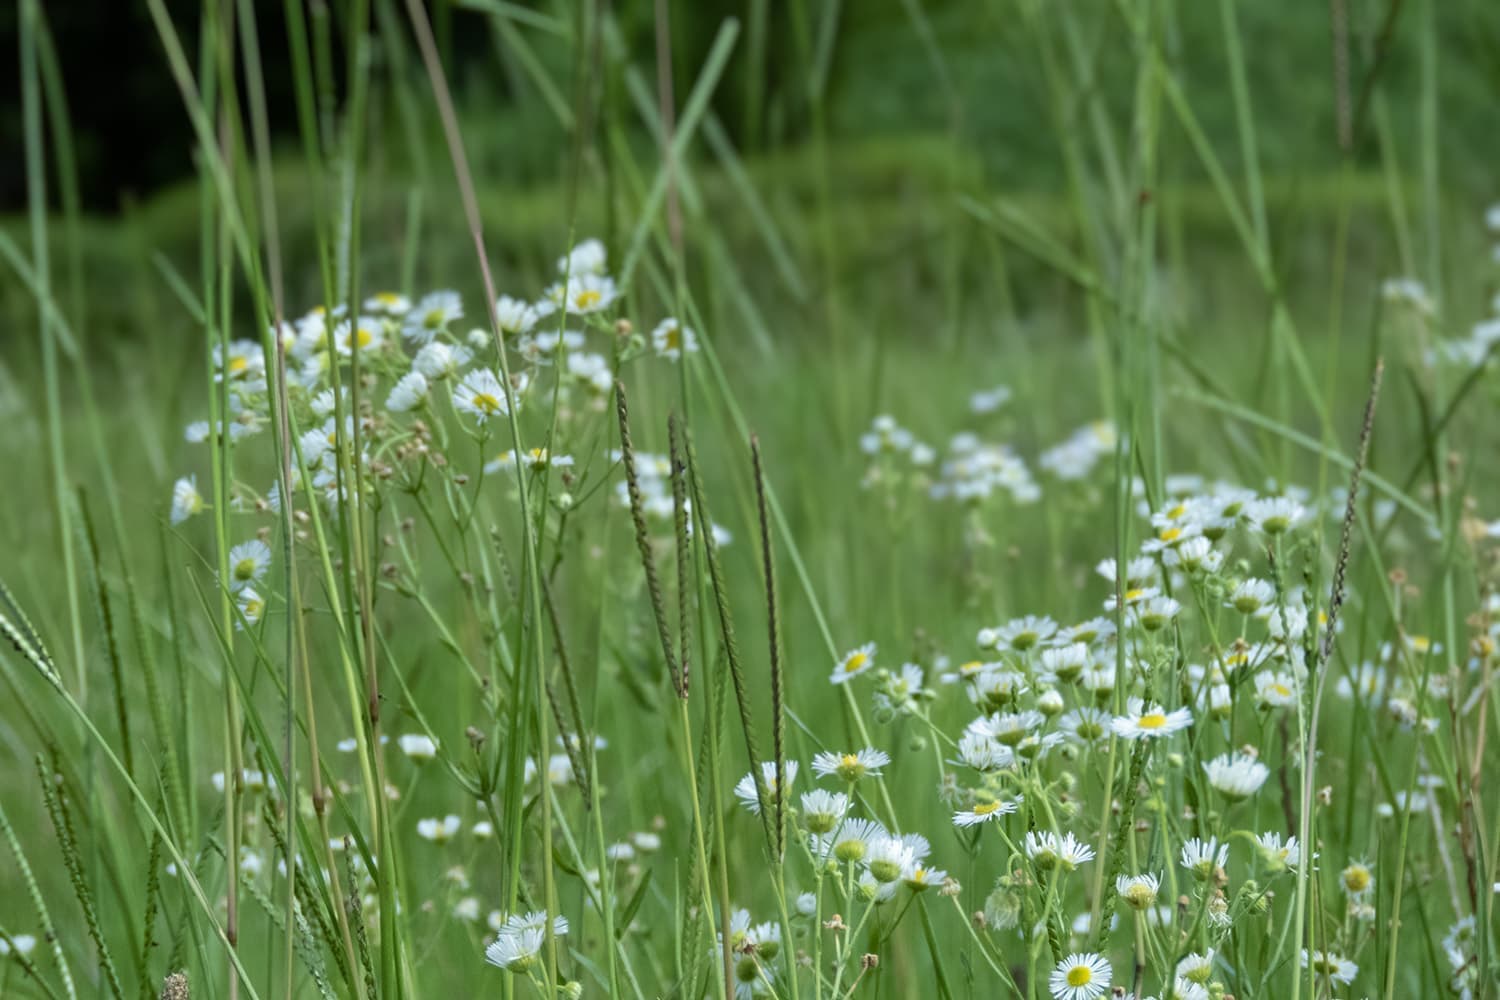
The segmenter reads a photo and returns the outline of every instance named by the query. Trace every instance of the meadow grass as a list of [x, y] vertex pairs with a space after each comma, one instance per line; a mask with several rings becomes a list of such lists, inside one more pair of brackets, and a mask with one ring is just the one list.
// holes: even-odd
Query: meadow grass
[[[6, 996], [337, 996], [1026, 997], [1494, 995], [1495, 808], [1487, 802], [1496, 635], [1492, 293], [1483, 208], [1444, 197], [1435, 5], [1420, 4], [1405, 25], [1419, 72], [1417, 140], [1402, 135], [1379, 83], [1347, 135], [1377, 151], [1310, 178], [1265, 176], [1237, 4], [1217, 5], [1229, 119], [1205, 123], [1175, 59], [1173, 5], [1115, 2], [1099, 15], [1131, 66], [1128, 93], [1101, 93], [1088, 55], [1102, 30], [1069, 5], [993, 4], [1030, 48], [1058, 184], [1013, 191], [987, 177], [961, 113], [919, 141], [841, 141], [827, 111], [839, 6], [789, 3], [808, 139], [800, 148], [742, 157], [710, 99], [726, 85], [759, 91], [768, 3], [725, 21], [702, 51], [674, 52], [668, 4], [658, 4], [652, 50], [632, 50], [607, 7], [530, 9], [475, 0], [559, 131], [555, 182], [509, 189], [469, 170], [486, 128], [450, 94], [438, 31], [419, 2], [287, 7], [284, 23], [246, 1], [205, 7], [201, 37], [183, 38], [160, 0], [147, 3], [197, 137], [198, 180], [104, 226], [79, 211], [67, 101], [40, 3], [20, 2], [29, 214], [0, 229], [9, 321], [0, 385], [11, 502], [0, 506], [4, 686], [0, 993]], [[273, 151], [258, 45], [266, 31], [289, 30], [300, 149]], [[909, 30], [941, 94], [956, 72], [919, 2]]]

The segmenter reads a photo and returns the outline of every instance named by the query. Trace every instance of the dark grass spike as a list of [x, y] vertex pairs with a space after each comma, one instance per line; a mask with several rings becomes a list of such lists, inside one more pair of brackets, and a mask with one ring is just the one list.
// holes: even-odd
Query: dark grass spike
[[81, 487], [76, 491], [80, 522], [79, 526], [88, 560], [87, 567], [91, 580], [96, 611], [103, 636], [113, 689], [113, 697], [121, 741], [121, 755], [127, 772], [133, 776], [135, 771], [124, 675], [112, 608], [101, 564], [97, 534], [85, 491]]
[[[698, 474], [697, 456], [691, 433], [684, 433], [688, 461], [686, 473], [691, 488], [694, 517], [707, 559], [710, 581], [721, 631], [724, 652], [734, 689], [754, 785], [756, 789], [768, 850], [775, 851], [776, 839], [771, 828], [772, 817], [760, 766], [760, 757], [754, 734], [753, 713], [735, 634], [727, 587], [702, 482]], [[779, 800], [786, 793], [778, 771], [776, 795]]]
[[1340, 538], [1340, 545], [1334, 571], [1327, 622], [1318, 655], [1317, 667], [1320, 671], [1331, 656], [1340, 611], [1346, 596], [1346, 575], [1350, 558], [1352, 532], [1356, 517], [1360, 481], [1367, 458], [1383, 374], [1383, 358], [1377, 358], [1372, 376], [1362, 422], [1358, 448], [1353, 465]]
[[679, 699], [688, 700], [691, 653], [691, 613], [689, 577], [689, 566], [691, 554], [691, 541], [688, 530], [686, 490], [686, 467], [681, 456], [680, 423], [675, 413], [668, 416], [669, 458], [671, 469], [679, 599], [679, 662], [673, 681]]
[[[751, 435], [750, 444], [757, 501], [758, 525], [761, 544], [767, 607], [768, 641], [773, 728], [773, 752], [779, 785], [785, 782], [785, 705], [783, 672], [779, 643], [779, 620], [775, 581], [773, 554], [763, 465], [758, 436]], [[783, 859], [785, 851], [785, 822], [784, 795], [778, 793], [776, 805], [776, 858]]]
[[617, 380], [615, 386], [622, 458], [625, 469], [630, 509], [638, 548], [646, 578], [648, 592], [666, 666], [675, 688], [678, 674], [670, 631], [666, 617], [660, 584], [651, 550], [650, 540], [645, 518], [633, 445], [629, 430], [627, 394], [622, 382]]
[[[571, 733], [574, 740], [564, 738], [564, 745], [574, 771], [575, 780], [587, 809], [592, 802], [590, 791], [592, 777], [589, 767], [589, 754], [584, 751], [585, 734], [583, 716], [555, 597], [546, 576], [539, 574], [539, 580], [554, 639], [558, 664], [571, 717], [571, 728], [563, 717], [552, 683], [546, 686], [555, 722], [563, 734]], [[576, 749], [572, 740], [577, 741]]]
[[159, 831], [153, 829], [149, 848], [146, 893], [146, 903], [142, 921], [143, 931], [142, 949], [139, 962], [141, 973], [141, 993], [143, 1000], [152, 1000], [151, 976], [146, 972], [150, 967], [152, 957], [157, 947], [154, 934], [162, 864], [161, 856], [163, 843]]
[[40, 780], [45, 804], [56, 834], [59, 847], [75, 893], [83, 910], [87, 931], [97, 950], [99, 963], [113, 996], [118, 1000], [124, 1000], [124, 992], [108, 944], [103, 935], [93, 895], [86, 880], [73, 825], [62, 794], [56, 782], [56, 769], [49, 764], [45, 755], [38, 753], [34, 759]]
[[[357, 954], [363, 974], [365, 995], [372, 998], [379, 996], [362, 905], [358, 891], [351, 891], [346, 898], [347, 918], [355, 939]], [[347, 875], [351, 886], [359, 886], [358, 873], [355, 868], [355, 853], [353, 840], [346, 835], [344, 851]]]

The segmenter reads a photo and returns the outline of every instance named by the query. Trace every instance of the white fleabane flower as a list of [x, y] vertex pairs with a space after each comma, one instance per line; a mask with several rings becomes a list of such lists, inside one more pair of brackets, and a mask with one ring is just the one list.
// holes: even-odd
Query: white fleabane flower
[[1049, 978], [1049, 988], [1054, 1000], [1094, 1000], [1108, 992], [1112, 981], [1112, 969], [1110, 963], [1101, 955], [1094, 953], [1074, 953], [1067, 956], [1056, 965]]
[[869, 670], [874, 664], [874, 656], [877, 648], [874, 642], [865, 644], [850, 651], [837, 663], [833, 672], [830, 676], [830, 681], [835, 684], [845, 683], [852, 678]]
[[1048, 871], [1059, 868], [1069, 871], [1076, 870], [1077, 866], [1094, 858], [1096, 853], [1089, 847], [1076, 839], [1071, 832], [1060, 836], [1049, 831], [1027, 833], [1024, 844], [1026, 853], [1039, 870]]
[[1206, 952], [1190, 954], [1178, 962], [1175, 972], [1176, 976], [1199, 985], [1206, 984], [1213, 975], [1215, 952], [1211, 947]]
[[864, 859], [872, 842], [886, 836], [886, 831], [877, 823], [863, 818], [853, 818], [842, 821], [832, 834], [812, 837], [810, 846], [814, 855], [822, 859], [832, 858], [842, 863], [857, 863]]
[[374, 317], [360, 316], [352, 323], [347, 320], [340, 323], [335, 329], [334, 340], [336, 349], [340, 355], [349, 356], [356, 351], [377, 350], [382, 346], [384, 338], [381, 322]]
[[424, 734], [404, 734], [398, 738], [398, 744], [402, 752], [411, 759], [421, 761], [433, 759], [437, 752], [437, 744], [432, 738]]
[[1275, 589], [1272, 583], [1261, 579], [1250, 578], [1238, 583], [1225, 602], [1225, 606], [1245, 615], [1256, 615], [1273, 604], [1275, 600]]
[[1116, 882], [1117, 893], [1120, 899], [1133, 909], [1142, 912], [1156, 905], [1160, 886], [1160, 878], [1150, 872], [1139, 875], [1130, 876], [1122, 875], [1117, 877]]
[[958, 747], [960, 758], [963, 764], [983, 773], [1001, 769], [1010, 766], [1014, 759], [1014, 751], [1009, 747], [999, 743], [986, 733], [966, 732], [960, 739]]
[[693, 330], [674, 318], [666, 318], [654, 328], [651, 335], [652, 346], [656, 353], [676, 362], [684, 353], [695, 353], [698, 349], [696, 334]]
[[271, 550], [266, 543], [257, 538], [234, 546], [228, 554], [228, 585], [232, 591], [240, 592], [260, 581], [268, 570], [271, 562]]
[[37, 941], [35, 935], [25, 934], [10, 935], [9, 940], [0, 939], [0, 958], [8, 957], [13, 953], [23, 957], [28, 956], [34, 951]]
[[603, 242], [596, 238], [588, 238], [579, 243], [566, 255], [557, 260], [557, 270], [559, 274], [584, 275], [604, 275], [607, 265], [607, 252]]
[[1263, 533], [1272, 536], [1279, 535], [1300, 523], [1306, 517], [1306, 510], [1301, 503], [1289, 497], [1280, 496], [1256, 499], [1245, 506], [1245, 516], [1252, 526]]
[[500, 330], [508, 336], [516, 336], [529, 333], [536, 324], [540, 316], [536, 308], [530, 303], [504, 294], [496, 301], [496, 318]]
[[458, 375], [462, 368], [472, 360], [473, 354], [467, 347], [434, 340], [420, 349], [412, 360], [412, 369], [429, 380], [437, 380]]
[[[543, 911], [531, 911], [520, 915], [505, 916], [500, 927], [494, 928], [500, 933], [519, 934], [529, 930], [544, 931], [547, 924], [547, 914]], [[569, 933], [570, 925], [566, 917], [561, 914], [552, 918], [553, 936], [565, 936]]]
[[1288, 869], [1295, 870], [1301, 864], [1301, 848], [1295, 836], [1288, 837], [1283, 841], [1282, 834], [1273, 831], [1260, 835], [1257, 839], [1261, 852], [1262, 860], [1274, 873]]
[[1165, 737], [1188, 727], [1192, 722], [1192, 715], [1189, 709], [1181, 708], [1168, 712], [1159, 705], [1146, 706], [1139, 697], [1132, 697], [1127, 702], [1127, 714], [1113, 719], [1112, 727], [1116, 735], [1130, 740]]
[[417, 826], [417, 832], [420, 837], [433, 843], [442, 844], [446, 843], [460, 832], [462, 825], [460, 817], [456, 815], [450, 814], [442, 818], [425, 818], [418, 821]]
[[831, 832], [844, 818], [848, 811], [850, 802], [848, 796], [841, 792], [829, 792], [823, 789], [816, 789], [805, 793], [801, 797], [801, 807], [804, 823], [810, 833], [817, 834], [825, 834]]
[[450, 324], [464, 315], [461, 299], [457, 292], [445, 290], [430, 293], [417, 302], [403, 317], [402, 334], [409, 342], [425, 345], [430, 342], [441, 332], [446, 332]]
[[571, 314], [586, 315], [602, 311], [610, 307], [621, 296], [613, 279], [607, 276], [586, 273], [581, 275], [570, 275], [565, 282], [558, 282], [546, 290], [544, 300], [538, 304], [539, 311], [562, 309]]
[[1210, 785], [1231, 801], [1239, 801], [1254, 795], [1263, 785], [1269, 776], [1269, 768], [1251, 755], [1238, 752], [1221, 755], [1202, 765]]
[[1228, 844], [1220, 845], [1216, 838], [1210, 837], [1206, 841], [1195, 837], [1186, 841], [1181, 851], [1180, 857], [1181, 865], [1201, 881], [1207, 881], [1213, 877], [1216, 870], [1221, 868], [1226, 864], [1228, 856]]
[[204, 501], [196, 486], [196, 475], [178, 478], [173, 487], [170, 514], [170, 520], [173, 525], [181, 524], [204, 509]]
[[848, 782], [854, 782], [866, 776], [879, 776], [881, 768], [889, 764], [892, 758], [885, 752], [871, 747], [867, 747], [853, 753], [819, 752], [812, 761], [812, 769], [820, 777], [835, 775]]
[[459, 411], [473, 417], [481, 425], [490, 419], [508, 414], [509, 408], [505, 389], [499, 377], [490, 369], [477, 369], [466, 374], [453, 391], [453, 403]]
[[969, 401], [971, 413], [984, 414], [992, 412], [998, 409], [1011, 399], [1012, 393], [1009, 387], [1002, 385], [989, 390], [972, 393]]
[[569, 374], [582, 381], [594, 392], [602, 395], [610, 392], [613, 382], [613, 376], [610, 370], [609, 361], [603, 355], [586, 352], [575, 352], [568, 355], [566, 365]]
[[915, 865], [915, 855], [910, 845], [899, 838], [886, 836], [878, 838], [870, 843], [865, 860], [868, 871], [876, 881], [885, 884], [898, 881], [906, 868]]
[[362, 307], [369, 312], [383, 314], [394, 317], [400, 317], [410, 310], [411, 306], [410, 300], [405, 296], [395, 292], [383, 291], [375, 294], [365, 300]]
[[977, 802], [969, 809], [955, 812], [953, 816], [953, 824], [960, 827], [967, 827], [985, 823], [1016, 811], [1017, 807], [1014, 801], [995, 800]]
[[424, 404], [429, 392], [428, 379], [420, 371], [411, 371], [402, 377], [392, 388], [386, 400], [386, 407], [389, 411], [399, 413], [413, 410]]
[[744, 807], [754, 814], [760, 814], [760, 794], [763, 790], [767, 804], [774, 805], [777, 800], [779, 791], [783, 793], [788, 792], [796, 777], [799, 767], [798, 761], [784, 761], [784, 782], [778, 780], [776, 762], [764, 760], [761, 764], [761, 781], [758, 787], [753, 772], [742, 777], [734, 789], [734, 793]]
[[1301, 949], [1303, 965], [1312, 971], [1316, 977], [1326, 982], [1335, 982], [1346, 985], [1352, 982], [1358, 973], [1358, 966], [1353, 962], [1334, 953]]
[[545, 934], [543, 930], [533, 928], [514, 934], [502, 933], [486, 948], [485, 959], [488, 963], [512, 972], [525, 972], [536, 961], [545, 941]]

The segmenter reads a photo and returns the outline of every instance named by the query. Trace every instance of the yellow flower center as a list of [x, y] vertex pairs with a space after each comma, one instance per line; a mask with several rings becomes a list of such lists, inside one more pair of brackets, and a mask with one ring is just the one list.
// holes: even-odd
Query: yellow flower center
[[1281, 683], [1273, 683], [1269, 686], [1269, 690], [1280, 697], [1290, 697], [1292, 693], [1290, 689]]
[[1091, 967], [1079, 965], [1081, 966], [1075, 966], [1068, 971], [1067, 978], [1068, 985], [1072, 987], [1080, 987], [1089, 984], [1093, 978]]
[[256, 566], [256, 561], [252, 558], [247, 557], [237, 562], [234, 568], [234, 576], [240, 580], [248, 580], [254, 577]]
[[228, 371], [232, 374], [240, 374], [247, 370], [249, 366], [249, 360], [244, 356], [236, 355], [230, 357], [227, 365]]
[[1000, 807], [1000, 803], [997, 801], [976, 804], [971, 811], [976, 815], [981, 816], [989, 815], [996, 812]]
[[856, 672], [865, 666], [869, 659], [868, 654], [861, 652], [856, 652], [846, 661], [843, 668], [846, 673], [852, 673]]
[[1412, 649], [1417, 652], [1425, 653], [1431, 648], [1431, 640], [1425, 636], [1413, 636], [1410, 641]]
[[356, 331], [355, 342], [356, 346], [361, 349], [370, 345], [374, 339], [374, 335], [372, 331], [365, 327], [361, 327]]
[[959, 671], [961, 675], [968, 676], [977, 673], [982, 669], [983, 665], [981, 661], [970, 661], [960, 666]]
[[1178, 519], [1186, 512], [1186, 508], [1185, 504], [1177, 504], [1166, 512], [1166, 518], [1173, 520]]
[[475, 408], [482, 411], [487, 414], [494, 414], [499, 412], [501, 408], [499, 400], [492, 394], [486, 393], [475, 393], [473, 397], [472, 403]]
[[859, 763], [858, 757], [854, 754], [844, 754], [841, 758], [841, 765], [843, 768], [850, 769], [857, 767]]
[[1177, 527], [1171, 527], [1162, 530], [1159, 534], [1159, 541], [1170, 543], [1177, 540], [1182, 534], [1182, 529]]
[[443, 325], [445, 319], [445, 315], [443, 309], [433, 309], [425, 315], [423, 322], [426, 327], [431, 329], [435, 329]]
[[1164, 713], [1158, 711], [1148, 713], [1141, 716], [1138, 723], [1139, 728], [1153, 730], [1162, 728], [1167, 724], [1167, 719]]
[[1125, 592], [1124, 597], [1127, 602], [1133, 602], [1141, 598], [1144, 594], [1144, 590], [1140, 588], [1132, 588]]
[[1365, 868], [1357, 866], [1349, 868], [1344, 874], [1344, 882], [1347, 889], [1352, 893], [1362, 892], [1369, 887], [1371, 879], [1370, 872]]
[[601, 293], [593, 289], [587, 289], [580, 292], [576, 295], [574, 300], [577, 307], [581, 309], [588, 308], [595, 306], [601, 301], [602, 297]]
[[673, 326], [666, 331], [665, 338], [665, 342], [667, 349], [675, 350], [680, 348], [681, 344], [681, 333], [679, 327]]
[[392, 306], [398, 304], [400, 300], [400, 296], [396, 293], [390, 292], [381, 292], [376, 295], [375, 299], [382, 304], [386, 306]]

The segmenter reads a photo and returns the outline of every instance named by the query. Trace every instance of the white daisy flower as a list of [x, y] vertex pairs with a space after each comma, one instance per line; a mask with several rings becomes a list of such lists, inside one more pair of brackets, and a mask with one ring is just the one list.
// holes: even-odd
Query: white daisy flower
[[1028, 832], [1023, 845], [1027, 855], [1040, 870], [1047, 871], [1058, 868], [1068, 871], [1076, 870], [1078, 865], [1093, 859], [1095, 855], [1093, 849], [1076, 839], [1072, 833], [1066, 833], [1060, 836], [1049, 831], [1039, 832]]
[[373, 313], [381, 313], [394, 317], [400, 317], [410, 310], [411, 302], [407, 297], [395, 292], [383, 291], [376, 293], [365, 300], [362, 308]]
[[878, 883], [887, 884], [900, 880], [903, 871], [916, 863], [912, 847], [899, 838], [887, 836], [875, 839], [870, 845], [865, 861], [870, 874]]
[[437, 742], [425, 734], [404, 734], [398, 738], [398, 745], [401, 750], [408, 758], [418, 761], [424, 761], [434, 759], [437, 753]]
[[250, 586], [246, 586], [238, 590], [236, 597], [236, 603], [240, 617], [236, 620], [235, 627], [239, 630], [258, 624], [264, 615], [265, 609], [264, 599]]
[[1127, 701], [1127, 711], [1125, 716], [1117, 717], [1112, 721], [1112, 727], [1116, 735], [1128, 739], [1158, 738], [1168, 736], [1188, 727], [1192, 722], [1192, 712], [1185, 707], [1168, 712], [1159, 705], [1146, 706], [1141, 698], [1133, 697]]
[[867, 819], [853, 818], [842, 821], [832, 834], [812, 837], [810, 847], [815, 856], [825, 860], [831, 858], [844, 863], [857, 863], [864, 859], [872, 842], [886, 836], [886, 831], [877, 823]]
[[466, 374], [453, 391], [453, 403], [459, 411], [471, 416], [481, 425], [492, 418], [509, 414], [509, 406], [505, 389], [499, 377], [490, 369], [477, 369]]
[[570, 275], [565, 282], [558, 282], [546, 290], [544, 301], [537, 304], [543, 312], [562, 308], [569, 314], [584, 315], [599, 312], [608, 308], [621, 296], [613, 279], [607, 276], [586, 273]]
[[377, 350], [382, 346], [384, 337], [381, 321], [373, 317], [360, 316], [353, 324], [346, 320], [340, 323], [335, 330], [335, 345], [339, 355], [350, 356], [355, 351]]
[[386, 408], [392, 412], [407, 412], [415, 409], [424, 403], [429, 393], [428, 379], [420, 372], [414, 370], [403, 376], [392, 388], [386, 400]]
[[425, 345], [430, 342], [441, 332], [446, 332], [450, 324], [464, 315], [461, 299], [457, 292], [445, 290], [430, 293], [417, 302], [403, 317], [402, 334], [409, 342]]
[[485, 959], [488, 963], [513, 972], [523, 972], [529, 969], [536, 960], [545, 941], [545, 932], [539, 929], [529, 929], [516, 934], [502, 933], [486, 948]]
[[1016, 802], [994, 799], [977, 802], [967, 810], [955, 812], [953, 816], [954, 825], [960, 827], [968, 827], [986, 823], [1002, 816], [1016, 812]]
[[965, 765], [983, 773], [1001, 769], [1010, 766], [1014, 759], [1014, 751], [1009, 747], [999, 743], [986, 733], [966, 732], [959, 740], [958, 749], [961, 762]]
[[1125, 875], [1117, 876], [1116, 886], [1118, 897], [1134, 910], [1145, 911], [1156, 905], [1160, 887], [1160, 878], [1151, 872], [1139, 875], [1129, 876]]
[[651, 339], [652, 346], [656, 353], [676, 362], [684, 353], [695, 353], [698, 349], [697, 339], [694, 331], [674, 318], [666, 318], [652, 330]]
[[204, 501], [196, 486], [196, 475], [191, 475], [177, 479], [173, 487], [170, 514], [170, 522], [174, 525], [181, 524], [204, 509]]
[[496, 318], [501, 332], [509, 336], [516, 336], [529, 333], [540, 317], [536, 308], [526, 301], [503, 295], [496, 301]]
[[841, 792], [830, 792], [823, 789], [815, 789], [801, 795], [801, 810], [804, 824], [812, 834], [825, 834], [831, 832], [845, 817], [849, 809], [850, 801], [847, 795]]
[[1269, 768], [1254, 757], [1240, 752], [1221, 755], [1202, 765], [1210, 785], [1231, 801], [1240, 801], [1253, 795], [1262, 787], [1269, 776]]
[[575, 245], [569, 253], [557, 260], [557, 271], [561, 274], [581, 275], [585, 274], [596, 275], [604, 275], [607, 264], [607, 252], [603, 242], [596, 238], [588, 238]]
[[1110, 963], [1101, 955], [1094, 953], [1072, 953], [1058, 963], [1049, 977], [1049, 987], [1054, 1000], [1094, 1000], [1108, 992], [1112, 981], [1112, 971]]
[[441, 341], [434, 341], [425, 345], [417, 352], [412, 361], [412, 370], [428, 379], [435, 380], [457, 376], [462, 369], [473, 357], [472, 352], [466, 347]]
[[228, 571], [228, 585], [232, 591], [239, 592], [259, 582], [269, 569], [272, 556], [269, 546], [259, 539], [253, 539], [232, 547], [227, 557]]
[[[768, 804], [774, 805], [778, 796], [778, 776], [775, 761], [762, 761], [761, 766], [761, 784], [758, 790], [753, 772], [744, 776], [735, 786], [734, 793], [744, 807], [754, 814], [760, 814], [760, 791], [763, 791]], [[780, 791], [788, 793], [797, 775], [799, 764], [795, 761], [784, 761], [784, 787]]]
[[445, 844], [460, 832], [462, 825], [460, 817], [456, 815], [450, 814], [442, 818], [425, 818], [418, 821], [416, 830], [419, 836], [428, 841], [439, 844]]
[[839, 661], [830, 677], [830, 681], [835, 684], [841, 684], [873, 668], [876, 644], [871, 642], [851, 650]]
[[1304, 519], [1307, 513], [1303, 505], [1290, 497], [1278, 496], [1257, 499], [1246, 505], [1244, 515], [1252, 526], [1266, 535], [1274, 536], [1282, 533], [1294, 527]]
[[867, 747], [853, 753], [819, 752], [812, 761], [812, 770], [820, 777], [836, 775], [846, 782], [854, 782], [866, 776], [879, 776], [881, 768], [889, 764], [892, 758], [885, 752], [871, 747]]
[[1303, 965], [1309, 969], [1320, 979], [1326, 982], [1335, 982], [1346, 985], [1352, 982], [1358, 973], [1358, 966], [1353, 962], [1334, 953], [1302, 949], [1301, 953]]
[[1260, 835], [1257, 840], [1261, 850], [1262, 859], [1274, 872], [1288, 869], [1295, 870], [1301, 862], [1301, 848], [1295, 836], [1287, 837], [1284, 842], [1281, 834], [1272, 831]]
[[1201, 881], [1207, 881], [1212, 878], [1216, 870], [1224, 867], [1228, 858], [1228, 844], [1220, 845], [1216, 838], [1210, 837], [1206, 841], [1195, 837], [1185, 842], [1181, 850], [1180, 859], [1181, 865]]

